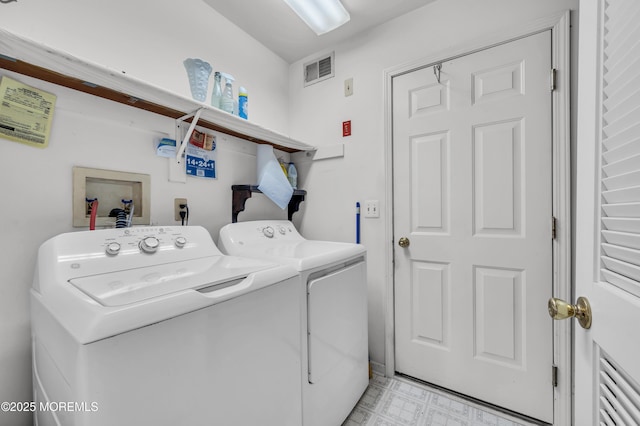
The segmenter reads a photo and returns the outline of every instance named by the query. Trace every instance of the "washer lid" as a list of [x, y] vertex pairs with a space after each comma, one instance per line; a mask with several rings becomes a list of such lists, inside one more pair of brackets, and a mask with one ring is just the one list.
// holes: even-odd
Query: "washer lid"
[[266, 263], [247, 259], [225, 256], [213, 256], [204, 258], [171, 263], [71, 279], [70, 283], [103, 306], [121, 306], [190, 289], [199, 289], [221, 285], [227, 285], [245, 278], [248, 274], [273, 266]]

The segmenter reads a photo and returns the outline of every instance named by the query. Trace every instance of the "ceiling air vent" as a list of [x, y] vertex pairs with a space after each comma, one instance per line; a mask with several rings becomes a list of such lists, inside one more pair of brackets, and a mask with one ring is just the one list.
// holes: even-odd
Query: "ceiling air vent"
[[304, 64], [304, 85], [306, 86], [334, 77], [334, 51], [332, 53], [313, 60]]

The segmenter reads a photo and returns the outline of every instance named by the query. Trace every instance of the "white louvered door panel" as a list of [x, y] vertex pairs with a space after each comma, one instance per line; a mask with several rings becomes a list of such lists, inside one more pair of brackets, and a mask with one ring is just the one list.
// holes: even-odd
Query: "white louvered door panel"
[[640, 424], [640, 389], [639, 385], [614, 363], [603, 356], [600, 360], [600, 386], [599, 390], [600, 398], [600, 404], [599, 417], [602, 424], [615, 426], [624, 425], [636, 425]]
[[640, 366], [638, 359], [640, 340], [638, 329], [640, 322], [640, 77], [640, 0], [592, 0], [580, 2], [580, 39], [578, 143], [578, 169], [576, 217], [576, 296], [585, 296], [590, 300], [593, 311], [592, 329], [575, 328], [575, 378], [574, 425], [640, 425]]
[[602, 279], [640, 297], [640, 86], [637, 79], [640, 74], [640, 26], [636, 25], [640, 18], [640, 2], [631, 0], [616, 0], [605, 3], [604, 16], [602, 84], [602, 208]]

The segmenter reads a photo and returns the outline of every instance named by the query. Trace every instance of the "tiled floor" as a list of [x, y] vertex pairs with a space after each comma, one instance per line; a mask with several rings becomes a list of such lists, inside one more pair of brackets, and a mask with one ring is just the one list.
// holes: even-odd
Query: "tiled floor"
[[446, 394], [440, 391], [403, 378], [386, 378], [375, 373], [369, 386], [355, 408], [342, 426], [409, 426], [536, 426], [498, 412], [493, 412], [485, 408], [464, 401], [458, 397]]

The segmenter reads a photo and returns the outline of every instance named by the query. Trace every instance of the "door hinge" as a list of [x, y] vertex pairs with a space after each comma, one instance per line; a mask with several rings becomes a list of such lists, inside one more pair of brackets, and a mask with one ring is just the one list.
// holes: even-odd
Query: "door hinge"
[[552, 217], [552, 238], [554, 241], [557, 237], [557, 219], [554, 217]]
[[554, 365], [552, 367], [552, 383], [553, 387], [557, 387], [558, 383], [558, 367]]
[[551, 68], [550, 79], [550, 91], [552, 91], [552, 92], [556, 90], [557, 76], [557, 71], [554, 67], [552, 70]]

